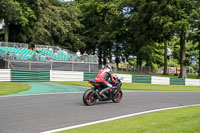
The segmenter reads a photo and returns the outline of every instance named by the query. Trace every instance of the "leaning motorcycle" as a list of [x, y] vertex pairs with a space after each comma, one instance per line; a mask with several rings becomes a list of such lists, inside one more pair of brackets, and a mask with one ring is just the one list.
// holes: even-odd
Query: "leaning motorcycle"
[[86, 90], [84, 94], [83, 95], [83, 100], [84, 104], [90, 106], [95, 104], [97, 100], [102, 101], [107, 101], [111, 100], [115, 103], [119, 103], [121, 101], [123, 94], [122, 90], [121, 89], [122, 83], [120, 79], [116, 76], [114, 76], [116, 82], [114, 83], [116, 84], [114, 84], [112, 89], [108, 90], [103, 94], [107, 96], [107, 97], [105, 100], [102, 95], [99, 94], [99, 92], [103, 89], [104, 89], [103, 87], [94, 80], [88, 80], [88, 82], [87, 86], [91, 86], [92, 85], [91, 89]]

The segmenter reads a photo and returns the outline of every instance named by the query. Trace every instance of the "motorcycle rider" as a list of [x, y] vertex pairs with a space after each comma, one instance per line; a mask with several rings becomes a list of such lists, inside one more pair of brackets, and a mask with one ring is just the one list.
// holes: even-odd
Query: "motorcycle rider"
[[112, 64], [108, 63], [110, 64], [105, 64], [107, 65], [103, 68], [101, 70], [97, 76], [96, 76], [94, 80], [103, 87], [105, 88], [103, 89], [98, 93], [103, 96], [103, 99], [106, 99], [107, 97], [107, 96], [103, 94], [108, 90], [112, 89], [114, 87], [108, 82], [109, 78], [114, 84], [115, 82], [114, 76], [112, 72], [113, 67]]

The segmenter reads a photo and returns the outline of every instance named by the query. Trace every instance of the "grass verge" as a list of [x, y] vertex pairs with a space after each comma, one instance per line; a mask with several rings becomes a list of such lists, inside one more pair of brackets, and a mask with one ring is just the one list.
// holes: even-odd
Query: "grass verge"
[[0, 82], [0, 95], [4, 95], [16, 93], [24, 91], [30, 89], [30, 86], [27, 84], [22, 83], [8, 82]]
[[107, 122], [102, 123], [88, 126], [69, 130], [58, 132], [61, 133], [112, 133], [199, 133], [200, 131], [200, 106], [191, 106], [193, 107], [188, 107], [163, 111], [151, 113], [133, 117], [118, 120]]
[[[178, 78], [179, 76], [178, 75], [176, 76], [173, 74], [171, 73], [167, 75], [157, 74], [159, 75], [151, 75], [154, 76], [167, 77], [174, 78]], [[199, 74], [187, 73], [187, 78], [193, 79], [197, 79], [198, 75]]]
[[[200, 87], [198, 86], [192, 86], [176, 85], [157, 85], [153, 84], [139, 83], [123, 83], [122, 85], [122, 89], [125, 90], [130, 90], [147, 91], [200, 91]], [[67, 85], [68, 85], [85, 86], [87, 82], [88, 81], [59, 81], [61, 82], [57, 82], [55, 83], [59, 83]]]

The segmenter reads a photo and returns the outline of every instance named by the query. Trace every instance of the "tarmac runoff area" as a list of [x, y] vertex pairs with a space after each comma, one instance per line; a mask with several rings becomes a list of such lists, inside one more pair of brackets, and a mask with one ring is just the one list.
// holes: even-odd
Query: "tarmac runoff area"
[[[84, 91], [89, 88], [85, 87], [69, 86], [53, 83], [43, 82], [45, 83], [29, 83], [33, 88], [29, 91], [19, 93], [16, 95], [4, 96], [0, 96], [0, 133], [34, 133], [43, 132], [49, 133], [57, 131], [65, 130], [102, 122], [118, 119], [139, 115], [152, 112], [174, 108], [179, 108], [183, 107], [197, 104], [198, 106], [200, 103], [200, 92], [147, 92], [145, 91], [141, 92], [137, 91], [125, 92], [122, 101], [119, 103], [112, 103], [111, 101], [105, 102], [99, 102], [95, 105], [90, 107], [84, 105], [82, 101], [82, 96]], [[36, 90], [31, 90], [35, 87], [40, 90], [42, 85], [44, 90], [40, 91], [40, 94], [36, 93]], [[56, 87], [60, 92], [54, 91]], [[27, 95], [30, 93], [31, 91], [31, 95]], [[52, 93], [48, 94], [45, 93]]]
[[48, 82], [27, 82], [31, 87], [31, 89], [27, 91], [22, 92], [14, 94], [8, 95], [7, 96], [24, 95], [34, 95], [47, 94], [64, 93], [71, 92], [69, 93], [74, 93], [83, 92], [88, 89], [90, 88], [88, 87], [86, 87], [82, 86], [84, 87], [69, 85], [65, 85], [56, 83]]

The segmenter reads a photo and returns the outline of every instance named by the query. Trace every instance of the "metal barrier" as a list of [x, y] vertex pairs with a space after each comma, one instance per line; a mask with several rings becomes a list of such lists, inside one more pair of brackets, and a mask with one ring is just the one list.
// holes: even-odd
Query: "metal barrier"
[[28, 44], [23, 43], [9, 42], [0, 42], [0, 46], [7, 47], [15, 47], [28, 48]]
[[28, 82], [32, 81], [30, 82], [45, 81], [50, 81], [50, 71], [33, 71], [17, 70], [11, 70], [11, 81], [18, 82], [22, 82], [26, 81]]
[[[69, 71], [74, 71], [91, 72], [98, 72], [98, 64], [93, 63], [77, 62], [58, 62], [54, 61], [48, 62], [35, 62], [27, 61], [25, 62], [13, 61], [7, 60], [9, 61], [5, 61], [5, 67], [3, 67], [7, 69], [20, 70], [26, 70], [30, 71], [35, 70], [52, 70]], [[1, 68], [3, 68], [2, 65]]]

